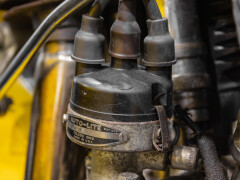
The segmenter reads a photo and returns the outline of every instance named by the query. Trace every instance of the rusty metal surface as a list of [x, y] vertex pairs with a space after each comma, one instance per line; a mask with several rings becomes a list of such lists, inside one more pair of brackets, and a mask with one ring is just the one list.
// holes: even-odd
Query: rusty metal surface
[[166, 167], [166, 154], [164, 153], [160, 153], [156, 151], [154, 152], [132, 153], [122, 153], [112, 152], [96, 151], [92, 151], [91, 164], [91, 169], [90, 178], [87, 180], [108, 180], [117, 179], [120, 173], [128, 171], [128, 172], [132, 172], [137, 174], [139, 175], [141, 180], [142, 180], [142, 170], [147, 168], [152, 169], [164, 170]]
[[[127, 171], [138, 174], [141, 179], [142, 177], [142, 172], [144, 169], [161, 170], [166, 170], [168, 161], [167, 160], [168, 158], [166, 153], [160, 153], [156, 151], [136, 153], [125, 153], [111, 152], [97, 151], [93, 150], [92, 152], [91, 163], [87, 163], [90, 170], [89, 176], [87, 180], [96, 180], [94, 179], [103, 180], [108, 180], [117, 179], [120, 173]], [[191, 170], [195, 169], [199, 159], [198, 154], [198, 148], [187, 147], [183, 146], [183, 147], [174, 148], [173, 153], [171, 160], [173, 161], [172, 164], [175, 168]]]

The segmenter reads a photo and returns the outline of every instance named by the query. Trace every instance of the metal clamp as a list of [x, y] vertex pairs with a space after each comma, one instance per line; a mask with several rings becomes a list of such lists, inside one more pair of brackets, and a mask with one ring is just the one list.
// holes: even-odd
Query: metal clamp
[[[164, 106], [160, 105], [159, 106], [155, 106], [155, 107], [157, 111], [160, 124], [160, 128], [155, 130], [154, 134], [153, 135], [153, 144], [156, 149], [160, 152], [166, 152], [170, 150], [170, 141], [168, 125], [166, 114]], [[161, 136], [161, 141], [160, 139]]]

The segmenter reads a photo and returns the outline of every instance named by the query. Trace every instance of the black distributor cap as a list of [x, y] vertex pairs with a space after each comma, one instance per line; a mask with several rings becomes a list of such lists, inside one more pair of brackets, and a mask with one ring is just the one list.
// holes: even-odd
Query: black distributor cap
[[111, 121], [132, 122], [141, 122], [157, 120], [157, 116], [153, 104], [153, 99], [160, 94], [163, 94], [161, 104], [167, 106], [167, 95], [168, 91], [171, 91], [172, 85], [171, 81], [166, 81], [166, 79], [143, 70], [133, 69], [122, 69], [108, 68], [103, 70], [78, 76], [74, 80], [70, 105], [71, 109], [80, 114], [93, 118]]

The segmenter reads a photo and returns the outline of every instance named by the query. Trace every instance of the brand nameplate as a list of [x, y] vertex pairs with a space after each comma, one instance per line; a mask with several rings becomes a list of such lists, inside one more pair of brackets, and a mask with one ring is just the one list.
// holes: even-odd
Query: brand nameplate
[[105, 124], [101, 123], [96, 120], [84, 119], [80, 117], [75, 116], [71, 114], [68, 114], [67, 129], [67, 133], [69, 138], [76, 143], [82, 145], [90, 146], [92, 147], [109, 146], [117, 144], [119, 144], [126, 141], [127, 137], [125, 133], [124, 133], [119, 130]]

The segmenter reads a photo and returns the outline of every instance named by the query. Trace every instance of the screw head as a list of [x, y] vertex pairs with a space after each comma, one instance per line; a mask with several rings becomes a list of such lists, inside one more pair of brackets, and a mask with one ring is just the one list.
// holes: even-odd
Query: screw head
[[69, 115], [65, 114], [63, 116], [63, 124], [66, 124], [68, 116]]

